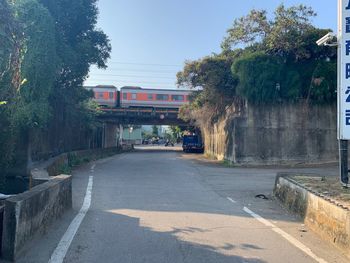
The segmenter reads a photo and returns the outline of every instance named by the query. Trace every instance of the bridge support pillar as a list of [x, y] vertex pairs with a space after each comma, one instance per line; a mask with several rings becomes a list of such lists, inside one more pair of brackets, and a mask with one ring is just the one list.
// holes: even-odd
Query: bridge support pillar
[[119, 144], [122, 145], [123, 143], [123, 130], [124, 132], [123, 126], [121, 123], [119, 126]]
[[103, 126], [103, 132], [102, 136], [103, 148], [107, 148], [120, 146], [119, 145], [119, 138], [120, 134], [119, 125], [111, 123], [104, 123]]

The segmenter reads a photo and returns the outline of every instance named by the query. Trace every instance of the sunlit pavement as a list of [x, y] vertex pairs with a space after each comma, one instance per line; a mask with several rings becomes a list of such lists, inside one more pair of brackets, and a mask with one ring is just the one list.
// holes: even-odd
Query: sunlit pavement
[[[104, 159], [80, 168], [73, 173], [74, 210], [68, 213], [50, 229], [44, 237], [39, 237], [27, 249], [20, 262], [36, 263], [47, 262], [70, 223], [82, 205], [89, 176], [93, 176], [93, 180], [91, 206], [77, 232], [65, 256], [64, 262], [153, 262], [258, 262], [289, 262], [293, 263], [314, 262], [348, 262], [339, 251], [322, 241], [304, 227], [299, 220], [286, 212], [271, 197], [276, 169], [248, 168], [229, 168], [219, 165], [215, 162], [206, 162], [201, 155], [183, 154], [180, 147], [148, 146], [140, 146], [133, 152]], [[263, 217], [277, 228], [299, 241], [316, 256], [312, 258], [291, 242], [247, 213], [247, 209]], [[255, 194], [265, 194], [270, 200], [256, 199]], [[332, 172], [334, 167], [319, 169], [325, 172]], [[300, 169], [316, 171], [318, 169]]]

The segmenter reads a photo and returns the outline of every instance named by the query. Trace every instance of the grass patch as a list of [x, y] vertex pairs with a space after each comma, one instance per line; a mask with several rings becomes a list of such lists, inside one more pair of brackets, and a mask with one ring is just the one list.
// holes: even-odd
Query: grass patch
[[75, 153], [69, 153], [68, 156], [68, 164], [71, 168], [72, 167], [78, 166], [84, 163], [87, 163], [91, 161], [91, 158], [87, 156], [82, 157], [78, 157]]
[[223, 166], [231, 168], [231, 167], [235, 167], [235, 164], [234, 163], [230, 161], [225, 159], [226, 160], [224, 160], [221, 162]]
[[63, 164], [59, 166], [58, 169], [58, 174], [71, 174], [72, 170], [72, 167], [70, 165], [66, 164]]
[[319, 193], [341, 202], [347, 203], [347, 205], [350, 205], [350, 189], [342, 187], [339, 178], [336, 176], [311, 176], [297, 175], [290, 177], [294, 180], [300, 184]]

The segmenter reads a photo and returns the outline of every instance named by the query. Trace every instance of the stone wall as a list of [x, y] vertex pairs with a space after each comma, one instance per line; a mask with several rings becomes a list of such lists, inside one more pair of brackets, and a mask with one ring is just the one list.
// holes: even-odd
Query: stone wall
[[68, 209], [72, 208], [72, 191], [71, 176], [67, 175], [60, 175], [45, 183], [39, 185], [21, 194], [8, 198], [5, 202], [2, 243], [2, 256], [4, 259], [14, 261], [20, 253], [25, 243], [31, 239], [34, 234], [45, 229], [54, 221], [58, 218]]
[[302, 103], [297, 104], [283, 104], [271, 106], [261, 105], [246, 105], [244, 111], [239, 114], [236, 113], [233, 107], [227, 109], [225, 115], [213, 124], [200, 125], [205, 142], [206, 153], [220, 160], [226, 160], [233, 163], [244, 164], [256, 164], [313, 163], [335, 161], [338, 155], [337, 134], [336, 126], [337, 120], [336, 105], [318, 106], [312, 106]]

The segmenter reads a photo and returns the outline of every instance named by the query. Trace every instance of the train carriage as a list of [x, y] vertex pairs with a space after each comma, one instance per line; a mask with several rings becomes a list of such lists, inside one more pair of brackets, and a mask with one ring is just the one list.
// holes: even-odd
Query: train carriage
[[174, 89], [175, 90], [159, 89], [146, 89], [139, 87], [135, 87], [127, 86], [120, 88], [119, 92], [116, 87], [112, 85], [99, 85], [97, 86], [85, 86], [85, 88], [94, 92], [94, 100], [102, 107], [111, 108], [115, 108], [119, 107], [124, 108], [153, 108], [172, 109], [176, 109], [189, 102], [189, 95], [191, 91]]
[[118, 104], [119, 99], [118, 92], [116, 87], [112, 85], [99, 85], [97, 86], [91, 86], [85, 87], [86, 89], [91, 90], [94, 92], [94, 99], [99, 105], [103, 107], [114, 108], [120, 105]]
[[156, 89], [146, 89], [139, 87], [133, 87], [127, 86], [120, 89], [120, 106], [124, 108], [135, 107], [140, 107], [163, 108], [179, 108], [183, 105], [189, 102], [189, 97], [190, 91], [186, 90], [178, 90]]

